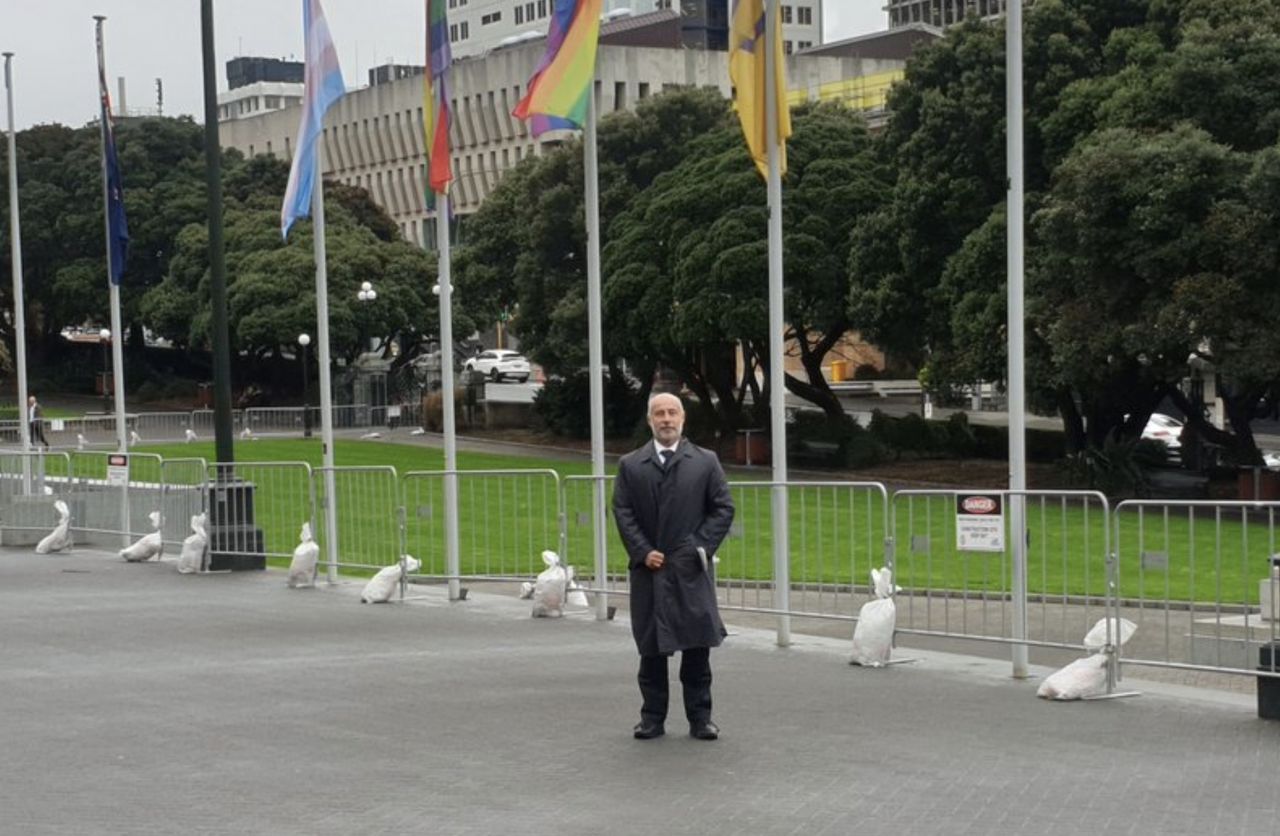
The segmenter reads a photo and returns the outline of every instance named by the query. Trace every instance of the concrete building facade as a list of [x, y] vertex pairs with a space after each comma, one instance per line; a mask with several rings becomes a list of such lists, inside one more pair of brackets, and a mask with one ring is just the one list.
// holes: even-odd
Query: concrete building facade
[[[329, 110], [324, 126], [322, 164], [325, 178], [365, 188], [399, 225], [406, 239], [428, 247], [434, 247], [434, 214], [425, 210], [426, 179], [422, 119], [422, 80], [407, 78], [352, 91]], [[460, 215], [474, 212], [507, 171], [527, 156], [540, 154], [543, 144], [530, 136], [524, 124], [510, 115], [544, 49], [540, 41], [491, 51], [485, 57], [456, 61], [452, 70], [454, 120], [450, 138], [454, 179], [451, 193], [454, 211]], [[599, 114], [633, 108], [636, 102], [672, 87], [714, 87], [728, 97], [731, 91], [726, 52], [600, 44], [595, 91]], [[790, 56], [786, 63], [792, 101], [810, 98], [840, 82], [902, 70], [902, 60], [850, 56]], [[271, 154], [290, 160], [300, 119], [297, 106], [222, 123], [221, 142], [248, 155]], [[565, 138], [563, 133], [543, 136], [552, 143]]]
[[[546, 35], [553, 7], [553, 0], [449, 0], [448, 11], [451, 44], [454, 56], [459, 58], [480, 55], [495, 47], [509, 45], [521, 36], [535, 34]], [[728, 46], [728, 23], [732, 0], [603, 0], [604, 15], [610, 19], [665, 10], [677, 11], [682, 18], [683, 45], [690, 48], [726, 50]], [[784, 0], [781, 11], [785, 52], [798, 51], [822, 43], [823, 0]]]
[[963, 21], [966, 17], [975, 15], [984, 19], [992, 19], [1004, 14], [1008, 0], [888, 0], [886, 7], [889, 17], [889, 27], [893, 28], [915, 24], [925, 24], [937, 27], [949, 26]]

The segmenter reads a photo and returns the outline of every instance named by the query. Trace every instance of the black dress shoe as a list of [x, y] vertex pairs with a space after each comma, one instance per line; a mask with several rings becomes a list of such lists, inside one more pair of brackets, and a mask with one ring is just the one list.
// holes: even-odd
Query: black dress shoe
[[720, 729], [713, 722], [707, 721], [706, 722], [691, 724], [690, 731], [690, 736], [699, 740], [714, 740], [718, 739]]
[[642, 720], [640, 723], [636, 724], [633, 730], [633, 734], [634, 738], [644, 740], [652, 739], [660, 737], [666, 733], [663, 724], [655, 722]]

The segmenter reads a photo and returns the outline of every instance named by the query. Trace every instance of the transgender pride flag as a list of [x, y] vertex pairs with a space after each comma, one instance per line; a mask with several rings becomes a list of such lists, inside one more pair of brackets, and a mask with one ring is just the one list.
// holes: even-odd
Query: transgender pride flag
[[588, 96], [593, 87], [602, 0], [554, 0], [554, 8], [544, 55], [529, 82], [526, 94], [513, 111], [515, 118], [530, 121], [530, 131], [535, 137], [549, 130], [584, 127], [586, 120]]
[[302, 118], [281, 214], [282, 234], [285, 238], [296, 219], [309, 216], [312, 194], [318, 167], [317, 144], [322, 128], [324, 114], [330, 106], [346, 92], [337, 56], [319, 0], [303, 0], [305, 39], [305, 87]]

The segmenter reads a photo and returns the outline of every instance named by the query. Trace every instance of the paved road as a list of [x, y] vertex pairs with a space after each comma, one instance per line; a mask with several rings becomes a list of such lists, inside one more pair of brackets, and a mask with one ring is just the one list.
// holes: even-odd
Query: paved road
[[983, 834], [1068, 833], [1253, 834], [1276, 831], [1280, 817], [1280, 724], [1257, 720], [1251, 697], [1152, 686], [1142, 698], [1078, 704], [1051, 704], [1034, 698], [1035, 682], [1011, 681], [1006, 663], [920, 651], [918, 664], [877, 671], [846, 666], [843, 642], [807, 636], [786, 651], [773, 647], [769, 634], [740, 626], [716, 655], [716, 718], [726, 734], [714, 744], [690, 740], [673, 718], [667, 738], [639, 743], [628, 735], [637, 710], [632, 645], [624, 623], [530, 620], [527, 602], [474, 589], [467, 603], [451, 604], [433, 587], [405, 605], [361, 606], [355, 583], [310, 591], [288, 590], [281, 572], [180, 577], [171, 563], [133, 566], [93, 551], [46, 557], [0, 549], [0, 834], [615, 834]]

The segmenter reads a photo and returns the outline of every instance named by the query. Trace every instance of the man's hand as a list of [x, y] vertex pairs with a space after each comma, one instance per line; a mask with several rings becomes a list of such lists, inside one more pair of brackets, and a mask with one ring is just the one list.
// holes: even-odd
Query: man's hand
[[660, 570], [664, 564], [665, 558], [664, 554], [656, 550], [652, 550], [645, 556], [644, 563], [646, 567], [653, 571]]

